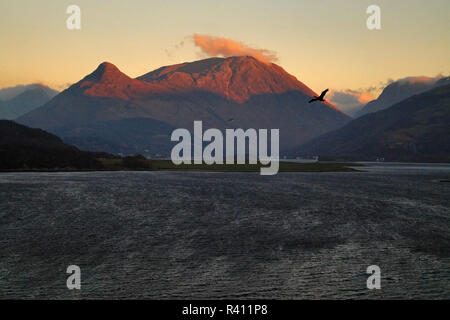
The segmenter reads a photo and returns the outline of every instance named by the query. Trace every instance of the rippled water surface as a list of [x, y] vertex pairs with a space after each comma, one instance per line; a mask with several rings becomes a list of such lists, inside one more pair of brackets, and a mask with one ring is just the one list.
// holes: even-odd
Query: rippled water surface
[[[313, 298], [450, 298], [450, 184], [439, 180], [450, 178], [450, 165], [433, 165], [369, 164], [365, 172], [349, 173], [282, 173], [271, 177], [250, 173], [138, 172], [58, 173], [0, 173], [0, 298], [148, 298], [152, 299], [263, 298], [288, 299]], [[72, 263], [81, 267], [82, 289], [69, 291], [66, 287], [66, 268]], [[373, 264], [378, 265], [382, 271], [381, 290], [368, 290], [366, 268]]]

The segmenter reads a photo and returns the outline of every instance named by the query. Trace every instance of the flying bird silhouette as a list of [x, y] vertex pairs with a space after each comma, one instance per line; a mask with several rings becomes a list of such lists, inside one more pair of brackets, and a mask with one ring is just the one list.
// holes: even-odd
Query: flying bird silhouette
[[321, 96], [316, 96], [309, 101], [309, 103], [311, 103], [315, 101], [325, 101], [324, 98], [325, 94], [327, 93], [329, 89], [327, 89], [323, 91], [320, 95]]

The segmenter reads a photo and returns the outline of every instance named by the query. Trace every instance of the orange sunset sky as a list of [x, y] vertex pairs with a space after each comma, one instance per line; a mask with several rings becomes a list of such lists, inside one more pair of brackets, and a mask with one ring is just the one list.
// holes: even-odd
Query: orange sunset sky
[[[355, 92], [361, 101], [369, 101], [388, 80], [412, 76], [450, 75], [450, 0], [400, 0], [392, 1], [382, 0], [360, 1], [326, 0], [321, 1], [281, 0], [276, 1], [232, 0], [225, 1], [207, 0], [176, 1], [168, 0], [95, 0], [33, 0], [0, 0], [0, 88], [29, 83], [41, 82], [60, 91], [91, 72], [103, 61], [110, 61], [131, 77], [136, 77], [161, 66], [200, 59], [213, 55], [231, 55], [242, 52], [275, 62], [317, 92], [327, 87], [335, 91]], [[366, 7], [374, 3], [381, 7], [382, 29], [371, 31], [366, 28]], [[68, 30], [66, 9], [71, 3], [81, 7], [81, 30]], [[219, 50], [211, 39], [225, 41]]]

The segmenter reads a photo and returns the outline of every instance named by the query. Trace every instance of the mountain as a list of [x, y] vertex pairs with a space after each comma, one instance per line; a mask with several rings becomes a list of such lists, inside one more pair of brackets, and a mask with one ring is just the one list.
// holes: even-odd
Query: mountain
[[0, 169], [4, 170], [15, 169], [46, 169], [65, 168], [88, 169], [97, 169], [103, 167], [96, 159], [95, 155], [78, 149], [65, 143], [58, 137], [40, 129], [32, 129], [8, 120], [0, 120]]
[[[16, 118], [27, 113], [32, 110], [44, 104], [49, 101], [58, 94], [58, 92], [47, 87], [41, 85], [35, 84], [37, 85], [32, 85], [20, 87], [20, 89], [25, 89], [22, 91], [16, 87], [12, 87], [14, 88], [13, 92], [21, 92], [7, 100], [0, 103], [0, 119], [9, 119], [11, 120]], [[11, 97], [11, 92], [9, 91], [4, 91], [2, 92], [9, 93], [4, 96]]]
[[290, 91], [298, 91], [310, 96], [315, 94], [312, 90], [299, 81], [293, 76], [289, 74], [276, 64], [265, 64], [251, 57], [233, 57], [228, 59], [218, 58], [214, 58], [164, 67], [163, 67], [139, 77], [137, 79], [150, 83], [160, 85], [165, 88], [169, 88], [176, 92], [204, 91], [213, 93], [234, 101], [241, 103], [248, 101], [252, 96], [264, 94], [280, 94]]
[[441, 86], [448, 85], [450, 84], [450, 76], [446, 77], [444, 77], [440, 79], [435, 83], [435, 87]]
[[[29, 126], [43, 128], [59, 135], [67, 141], [71, 141], [81, 148], [86, 148], [94, 135], [97, 140], [108, 140], [111, 144], [123, 146], [114, 150], [125, 153], [130, 148], [139, 152], [149, 147], [141, 144], [131, 146], [122, 142], [142, 139], [130, 131], [114, 137], [110, 134], [106, 137], [102, 128], [107, 125], [109, 132], [114, 131], [115, 125], [122, 126], [121, 120], [128, 119], [126, 125], [131, 126], [132, 121], [152, 120], [147, 129], [139, 131], [138, 135], [142, 136], [147, 134], [147, 139], [152, 140], [162, 135], [166, 141], [165, 151], [171, 143], [167, 130], [154, 131], [155, 125], [165, 128], [192, 128], [194, 120], [202, 120], [204, 128], [279, 128], [281, 148], [291, 147], [346, 124], [350, 119], [347, 115], [328, 103], [308, 104], [308, 100], [315, 93], [301, 82], [277, 65], [263, 63], [251, 57], [231, 57], [229, 58], [213, 58], [159, 68], [135, 79], [128, 77], [112, 64], [105, 62], [99, 65], [95, 71], [67, 89], [41, 107], [19, 118], [19, 122]], [[232, 124], [227, 120], [234, 118]]]
[[50, 97], [55, 97], [58, 93], [58, 91], [52, 89], [45, 85], [38, 83], [33, 83], [35, 84], [22, 85], [18, 85], [13, 87], [9, 87], [0, 89], [0, 100], [6, 101], [11, 99], [15, 97], [28, 90], [33, 89], [40, 88], [44, 90]]
[[435, 77], [434, 78], [421, 76], [422, 77], [409, 77], [401, 79], [391, 83], [385, 87], [379, 97], [376, 99], [367, 103], [364, 107], [355, 114], [355, 117], [359, 117], [363, 115], [385, 109], [411, 96], [427, 91], [436, 86], [443, 85], [450, 77], [443, 78]]
[[334, 131], [330, 132], [307, 143], [296, 150], [295, 154], [310, 155], [319, 155], [324, 157], [341, 158], [356, 160], [374, 160], [380, 156], [387, 161], [431, 161], [450, 162], [450, 84], [437, 87], [426, 92], [406, 99], [385, 110], [363, 116]]

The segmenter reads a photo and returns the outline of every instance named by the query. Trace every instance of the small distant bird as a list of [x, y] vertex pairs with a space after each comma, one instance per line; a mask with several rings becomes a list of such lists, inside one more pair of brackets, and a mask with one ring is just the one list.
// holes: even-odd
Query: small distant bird
[[315, 101], [325, 101], [324, 98], [325, 94], [330, 90], [328, 89], [324, 90], [320, 95], [321, 96], [316, 96], [309, 101], [309, 103], [311, 103]]
[[230, 118], [229, 120], [228, 118], [228, 122], [233, 122], [234, 120], [234, 118]]

